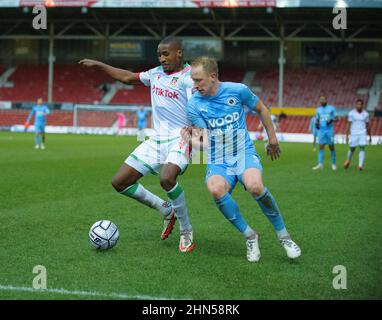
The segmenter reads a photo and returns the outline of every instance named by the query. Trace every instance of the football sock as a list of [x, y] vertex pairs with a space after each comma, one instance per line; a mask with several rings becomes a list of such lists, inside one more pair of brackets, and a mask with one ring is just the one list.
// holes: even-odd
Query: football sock
[[250, 228], [244, 219], [241, 214], [238, 206], [228, 191], [224, 196], [219, 199], [215, 200], [216, 205], [226, 218], [247, 238], [253, 238], [255, 234], [256, 234], [254, 230]]
[[42, 138], [42, 142], [44, 145], [45, 141], [45, 135], [43, 135]]
[[35, 145], [39, 145], [39, 137], [37, 134], [35, 137]]
[[276, 231], [279, 238], [284, 238], [289, 236], [289, 235], [285, 227], [283, 219], [279, 209], [271, 193], [270, 193], [266, 187], [263, 192], [260, 196], [256, 197], [255, 198], [264, 214], [268, 219], [271, 223]]
[[348, 150], [347, 155], [347, 160], [350, 161], [352, 157], [354, 151], [350, 150]]
[[191, 231], [192, 227], [189, 221], [189, 217], [188, 217], [186, 204], [185, 195], [183, 190], [179, 183], [175, 183], [177, 184], [169, 191], [167, 193], [172, 205], [173, 210], [174, 209], [179, 222], [180, 230], [180, 231], [187, 230]]
[[334, 150], [332, 151], [331, 152], [331, 160], [332, 164], [336, 164], [336, 151]]
[[168, 202], [163, 200], [146, 189], [142, 185], [138, 183], [134, 183], [134, 184], [128, 187], [119, 194], [121, 194], [137, 200], [138, 201], [150, 207], [158, 210], [162, 215], [162, 216], [166, 216], [171, 213], [172, 209]]
[[362, 149], [359, 153], [359, 167], [363, 167], [363, 165], [365, 158], [365, 151], [363, 150]]
[[318, 153], [318, 163], [322, 165], [324, 161], [324, 149], [321, 150], [321, 148]]

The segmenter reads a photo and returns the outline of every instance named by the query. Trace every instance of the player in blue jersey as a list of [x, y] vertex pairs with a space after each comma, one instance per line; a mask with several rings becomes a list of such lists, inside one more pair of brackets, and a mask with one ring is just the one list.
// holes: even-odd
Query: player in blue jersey
[[313, 135], [313, 151], [316, 151], [316, 144], [318, 132], [318, 129], [316, 127], [316, 116], [313, 116], [311, 119], [309, 126], [309, 130]]
[[[230, 194], [238, 181], [240, 182], [256, 201], [277, 232], [278, 237], [289, 258], [296, 258], [300, 256], [301, 250], [291, 238], [285, 227], [280, 211], [270, 191], [262, 183], [262, 166], [258, 155], [250, 138], [246, 127], [244, 105], [258, 113], [268, 134], [269, 143], [266, 149], [272, 160], [279, 158], [280, 149], [269, 111], [253, 92], [245, 85], [240, 83], [222, 82], [218, 81], [218, 68], [215, 60], [207, 57], [202, 57], [195, 60], [192, 64], [191, 75], [196, 91], [187, 104], [188, 117], [195, 128], [183, 128], [182, 133], [185, 140], [192, 141], [192, 148], [208, 148], [208, 161], [206, 177], [207, 188], [213, 197], [218, 208], [223, 214], [243, 235], [246, 239], [247, 251], [247, 259], [251, 262], [256, 262], [260, 260], [259, 239], [258, 233], [246, 223], [238, 206]], [[203, 137], [203, 143], [200, 143], [199, 137]]]
[[145, 141], [145, 129], [147, 125], [147, 118], [148, 114], [143, 105], [142, 105], [138, 111], [136, 112], [137, 130], [138, 128], [137, 135], [137, 139], [140, 143], [141, 142]]
[[314, 170], [323, 169], [324, 155], [324, 151], [325, 145], [328, 145], [331, 152], [331, 157], [332, 169], [336, 171], [336, 153], [334, 145], [334, 122], [338, 121], [338, 119], [335, 107], [327, 104], [327, 100], [325, 96], [320, 96], [320, 102], [321, 106], [317, 109], [316, 114], [316, 127], [319, 131], [318, 132], [318, 141], [319, 147], [318, 160], [318, 164], [312, 168]]
[[[43, 100], [44, 99], [40, 98], [37, 101], [37, 105], [32, 106], [32, 111], [30, 112], [26, 121], [24, 125], [26, 129], [28, 126], [29, 128], [29, 123], [34, 114], [35, 117], [34, 125], [35, 129], [35, 148], [37, 149], [42, 148], [40, 149], [45, 149], [45, 135], [46, 117], [50, 112], [48, 107], [45, 105], [43, 105]], [[40, 139], [41, 136], [41, 141]]]

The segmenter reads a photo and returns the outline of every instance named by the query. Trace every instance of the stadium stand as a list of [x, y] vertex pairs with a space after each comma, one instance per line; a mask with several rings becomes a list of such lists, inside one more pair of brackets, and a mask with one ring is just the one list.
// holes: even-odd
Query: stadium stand
[[[312, 67], [310, 68], [286, 68], [284, 78], [284, 106], [303, 107], [309, 107], [316, 106], [319, 96], [324, 93], [327, 96], [329, 103], [334, 105], [338, 108], [348, 108], [353, 106], [356, 99], [360, 98], [364, 100], [367, 105], [367, 95], [361, 95], [356, 92], [360, 89], [368, 88], [372, 85], [373, 77], [373, 71], [365, 69], [327, 69]], [[260, 88], [258, 93], [266, 104], [277, 105], [278, 97], [278, 71], [274, 69], [269, 70], [261, 70], [256, 72], [254, 83], [254, 87]]]
[[[90, 68], [82, 68], [76, 65], [56, 65], [54, 69], [54, 81], [53, 94], [55, 102], [92, 103], [100, 101], [103, 94], [99, 87], [104, 83], [111, 80], [101, 72]], [[8, 81], [13, 82], [13, 88], [0, 88], [0, 100], [19, 102], [25, 101], [26, 102], [35, 101], [40, 97], [47, 101], [48, 65], [19, 65], [11, 76]]]

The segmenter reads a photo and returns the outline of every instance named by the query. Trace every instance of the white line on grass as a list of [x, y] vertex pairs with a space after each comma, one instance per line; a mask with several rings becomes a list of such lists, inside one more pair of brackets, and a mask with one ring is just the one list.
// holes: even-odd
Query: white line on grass
[[131, 295], [123, 293], [106, 293], [94, 291], [80, 291], [74, 290], [74, 291], [63, 289], [36, 289], [28, 287], [17, 286], [7, 285], [0, 285], [0, 291], [12, 291], [21, 292], [44, 293], [55, 293], [65, 295], [93, 296], [94, 297], [116, 298], [125, 299], [153, 300], [172, 300], [169, 298], [153, 297], [149, 296], [139, 295]]

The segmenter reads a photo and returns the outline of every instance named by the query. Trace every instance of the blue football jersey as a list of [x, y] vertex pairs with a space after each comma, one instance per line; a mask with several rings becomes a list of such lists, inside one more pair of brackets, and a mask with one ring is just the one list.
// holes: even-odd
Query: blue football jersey
[[203, 96], [197, 91], [188, 102], [187, 107], [187, 112], [190, 122], [197, 127], [209, 129], [209, 148], [208, 153], [209, 163], [230, 163], [236, 161], [237, 157], [243, 154], [247, 148], [254, 148], [246, 126], [245, 111], [244, 106], [248, 107], [250, 110], [254, 110], [258, 101], [258, 97], [245, 85], [240, 83], [226, 82], [221, 82], [216, 96]]
[[327, 122], [333, 120], [337, 115], [335, 107], [331, 105], [326, 105], [325, 107], [321, 106], [317, 109], [316, 113], [316, 117], [317, 119], [318, 117], [319, 121], [320, 130], [329, 130], [334, 129], [334, 126], [332, 121], [328, 126]]
[[45, 105], [36, 105], [32, 107], [32, 110], [29, 115], [27, 121], [29, 122], [33, 115], [35, 115], [35, 120], [34, 124], [37, 125], [45, 125], [46, 123], [46, 115], [48, 115], [50, 113], [49, 108]]
[[146, 125], [147, 112], [144, 110], [138, 110], [136, 113], [137, 117], [137, 121], [138, 127], [145, 127]]

